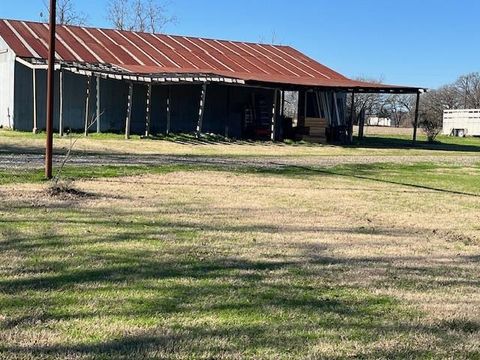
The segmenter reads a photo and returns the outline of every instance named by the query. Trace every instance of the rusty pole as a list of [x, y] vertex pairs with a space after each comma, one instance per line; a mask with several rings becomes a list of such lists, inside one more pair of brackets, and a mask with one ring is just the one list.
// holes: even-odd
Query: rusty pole
[[55, 55], [55, 44], [56, 22], [56, 0], [50, 0], [50, 20], [49, 29], [50, 33], [49, 44], [48, 70], [47, 79], [47, 106], [46, 129], [46, 145], [45, 168], [45, 176], [48, 180], [52, 178], [52, 164], [53, 142], [53, 121], [54, 99], [54, 77]]

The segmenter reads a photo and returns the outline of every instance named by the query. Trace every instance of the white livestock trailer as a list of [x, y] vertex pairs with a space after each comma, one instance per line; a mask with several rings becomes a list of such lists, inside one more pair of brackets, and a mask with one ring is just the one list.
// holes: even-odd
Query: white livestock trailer
[[464, 109], [460, 110], [444, 110], [443, 117], [443, 134], [446, 135], [458, 136], [462, 137], [467, 136], [480, 136], [480, 109]]

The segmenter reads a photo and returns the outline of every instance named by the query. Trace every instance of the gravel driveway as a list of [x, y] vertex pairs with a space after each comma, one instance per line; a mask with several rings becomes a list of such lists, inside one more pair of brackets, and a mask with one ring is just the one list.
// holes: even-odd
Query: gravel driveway
[[[130, 155], [106, 154], [102, 155], [80, 154], [74, 154], [69, 161], [69, 165], [81, 166], [102, 165], [161, 165], [184, 164], [196, 164], [217, 165], [237, 167], [242, 166], [275, 167], [292, 165], [318, 167], [330, 167], [345, 164], [359, 164], [390, 163], [409, 164], [422, 162], [467, 165], [480, 164], [480, 155], [466, 155], [432, 156], [428, 155], [422, 156], [313, 156], [291, 157], [241, 157], [207, 156], [155, 155]], [[6, 170], [11, 169], [27, 169], [42, 168], [45, 159], [42, 154], [0, 153], [0, 169]], [[57, 164], [63, 160], [63, 156], [56, 155], [53, 160]]]

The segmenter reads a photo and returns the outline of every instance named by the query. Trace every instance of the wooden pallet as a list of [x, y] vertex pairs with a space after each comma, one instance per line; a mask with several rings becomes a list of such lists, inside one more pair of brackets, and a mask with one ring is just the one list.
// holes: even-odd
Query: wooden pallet
[[315, 142], [319, 142], [323, 143], [326, 142], [326, 130], [328, 126], [327, 120], [323, 118], [305, 118], [305, 128], [308, 129], [303, 137], [305, 141]]

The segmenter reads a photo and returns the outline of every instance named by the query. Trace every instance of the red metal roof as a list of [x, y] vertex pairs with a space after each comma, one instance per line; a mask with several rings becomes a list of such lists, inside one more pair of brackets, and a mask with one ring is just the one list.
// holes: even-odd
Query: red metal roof
[[[61, 61], [108, 65], [114, 65], [136, 74], [183, 73], [195, 74], [200, 73], [236, 78], [241, 80], [307, 86], [353, 88], [397, 88], [392, 86], [373, 84], [351, 80], [288, 46], [260, 44], [157, 34], [153, 34], [105, 29], [63, 25], [57, 27], [57, 59]], [[46, 59], [48, 51], [48, 24], [14, 20], [0, 20], [0, 35], [19, 58], [29, 58]], [[407, 90], [416, 88], [398, 87]]]

